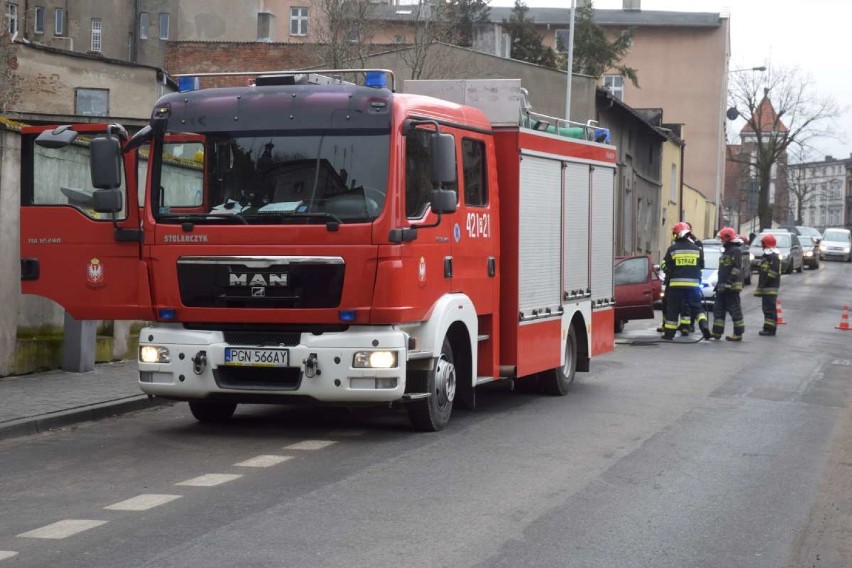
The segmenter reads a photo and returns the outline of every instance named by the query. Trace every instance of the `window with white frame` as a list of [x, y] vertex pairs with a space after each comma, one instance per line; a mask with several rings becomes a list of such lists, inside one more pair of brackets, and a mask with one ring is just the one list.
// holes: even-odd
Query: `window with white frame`
[[91, 23], [91, 42], [90, 51], [95, 52], [102, 52], [102, 22], [101, 18], [92, 18]]
[[84, 116], [99, 116], [97, 117], [107, 116], [109, 112], [109, 89], [76, 88], [75, 92], [76, 96], [75, 105], [75, 111], [77, 115]]
[[6, 2], [5, 7], [5, 14], [7, 25], [7, 30], [10, 35], [17, 33], [18, 29], [18, 5], [11, 2]]
[[164, 40], [168, 40], [170, 31], [169, 29], [170, 23], [170, 18], [168, 13], [159, 13], [159, 39]]
[[54, 12], [54, 36], [64, 36], [64, 25], [65, 13], [64, 8], [56, 8]]
[[36, 6], [34, 12], [34, 25], [33, 29], [34, 33], [39, 34], [44, 34], [44, 24], [45, 8], [42, 6]]
[[301, 36], [306, 36], [308, 32], [308, 8], [304, 7], [291, 7], [290, 14], [290, 35]]
[[623, 77], [619, 75], [604, 75], [604, 88], [610, 91], [614, 98], [623, 101], [624, 89]]
[[141, 12], [139, 22], [139, 39], [148, 39], [150, 20], [150, 16], [148, 12]]

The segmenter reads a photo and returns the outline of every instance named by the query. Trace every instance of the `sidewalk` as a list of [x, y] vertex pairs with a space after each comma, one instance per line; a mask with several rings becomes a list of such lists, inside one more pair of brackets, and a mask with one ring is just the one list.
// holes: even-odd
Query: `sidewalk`
[[94, 371], [86, 373], [55, 371], [19, 376], [0, 378], [0, 440], [33, 434], [51, 429], [82, 422], [94, 420], [155, 406], [163, 402], [150, 400], [139, 390], [137, 365], [136, 361], [97, 364]]

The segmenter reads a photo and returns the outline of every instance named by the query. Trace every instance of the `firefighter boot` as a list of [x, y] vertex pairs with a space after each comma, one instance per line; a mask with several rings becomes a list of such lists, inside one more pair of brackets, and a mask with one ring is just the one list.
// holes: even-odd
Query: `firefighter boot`
[[728, 341], [737, 342], [741, 342], [743, 337], [740, 335], [733, 334], [733, 335], [726, 336], [725, 339]]
[[775, 331], [773, 330], [763, 329], [758, 332], [760, 336], [775, 336]]

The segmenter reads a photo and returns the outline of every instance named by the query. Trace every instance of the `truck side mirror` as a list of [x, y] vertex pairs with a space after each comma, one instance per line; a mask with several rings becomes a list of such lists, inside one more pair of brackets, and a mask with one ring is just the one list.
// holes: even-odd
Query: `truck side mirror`
[[120, 213], [123, 207], [123, 192], [119, 189], [99, 189], [92, 193], [93, 207], [94, 211], [98, 213]]
[[447, 184], [455, 184], [457, 179], [456, 154], [455, 141], [452, 135], [439, 133], [436, 132], [431, 135], [430, 141], [432, 160], [432, 185], [438, 187]]
[[54, 149], [62, 148], [72, 143], [76, 138], [78, 134], [70, 125], [63, 125], [51, 130], [45, 130], [38, 135], [35, 141], [36, 144], [42, 147]]
[[430, 197], [431, 210], [436, 214], [445, 214], [454, 213], [457, 209], [457, 193], [453, 190], [436, 189], [431, 192]]
[[93, 138], [90, 143], [90, 169], [92, 186], [97, 189], [118, 189], [121, 184], [121, 161], [122, 155], [120, 143], [117, 138], [110, 136]]

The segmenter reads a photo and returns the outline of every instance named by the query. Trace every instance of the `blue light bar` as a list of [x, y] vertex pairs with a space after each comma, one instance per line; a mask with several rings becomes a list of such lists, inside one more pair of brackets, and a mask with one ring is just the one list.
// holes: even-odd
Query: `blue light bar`
[[387, 88], [387, 78], [384, 72], [371, 71], [365, 73], [365, 84], [367, 87], [378, 88]]
[[199, 90], [199, 77], [191, 77], [178, 77], [178, 88], [179, 92], [185, 92]]
[[159, 319], [164, 320], [172, 320], [176, 319], [176, 309], [172, 308], [161, 308], [158, 312]]
[[339, 310], [339, 320], [346, 322], [351, 322], [355, 321], [356, 317], [356, 312], [353, 310]]

